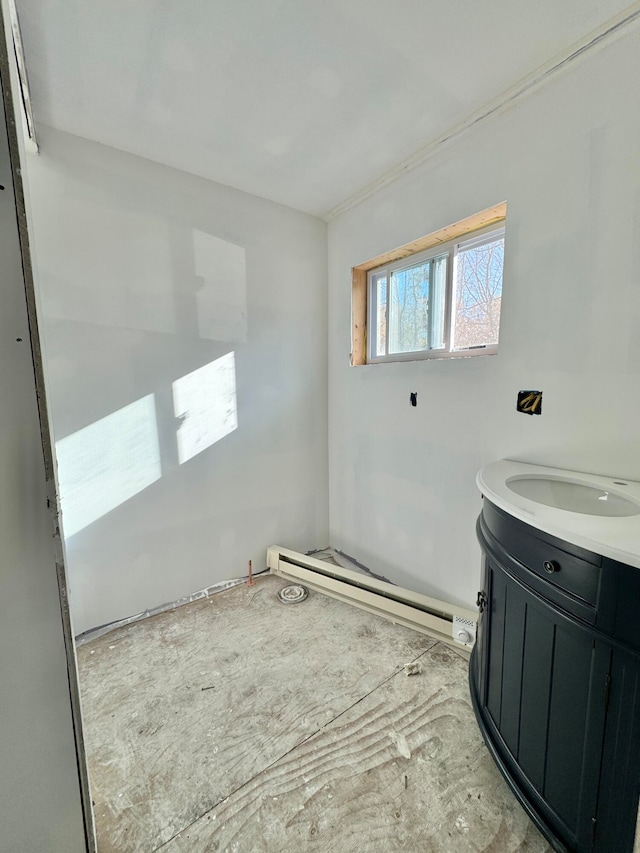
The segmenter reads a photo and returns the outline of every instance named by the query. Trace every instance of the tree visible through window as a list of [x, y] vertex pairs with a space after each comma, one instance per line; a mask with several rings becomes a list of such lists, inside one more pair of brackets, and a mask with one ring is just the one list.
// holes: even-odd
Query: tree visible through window
[[502, 278], [504, 258], [504, 237], [478, 246], [459, 250], [455, 258], [455, 297], [456, 301], [454, 337], [455, 347], [460, 349], [498, 344], [502, 291]]
[[394, 360], [398, 357], [439, 357], [464, 353], [474, 350], [495, 351], [498, 341], [502, 292], [502, 276], [504, 257], [504, 228], [494, 229], [477, 234], [473, 237], [373, 269], [369, 272], [368, 299], [370, 309], [369, 328], [375, 332], [370, 339], [369, 361]]

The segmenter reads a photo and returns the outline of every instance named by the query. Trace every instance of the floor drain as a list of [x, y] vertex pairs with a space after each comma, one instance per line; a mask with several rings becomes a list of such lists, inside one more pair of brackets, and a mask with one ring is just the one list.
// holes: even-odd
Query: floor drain
[[305, 600], [308, 596], [308, 589], [301, 585], [295, 584], [297, 585], [290, 585], [283, 588], [277, 593], [278, 598], [282, 603], [289, 604], [298, 603]]

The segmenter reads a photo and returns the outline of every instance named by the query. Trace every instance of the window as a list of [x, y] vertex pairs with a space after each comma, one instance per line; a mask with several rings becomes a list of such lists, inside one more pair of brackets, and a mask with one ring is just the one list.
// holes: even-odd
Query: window
[[356, 366], [374, 362], [450, 357], [496, 353], [497, 349], [502, 291], [502, 274], [507, 203], [503, 201], [352, 268], [351, 332], [351, 365]]
[[495, 225], [466, 236], [389, 262], [371, 269], [367, 272], [368, 336], [367, 362], [496, 353], [498, 344], [504, 252], [504, 227]]

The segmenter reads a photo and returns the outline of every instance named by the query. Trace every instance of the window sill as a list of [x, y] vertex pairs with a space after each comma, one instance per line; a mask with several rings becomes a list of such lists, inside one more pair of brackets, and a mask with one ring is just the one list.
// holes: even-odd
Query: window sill
[[498, 347], [484, 347], [472, 350], [463, 350], [452, 352], [442, 352], [434, 351], [426, 353], [415, 353], [397, 354], [389, 356], [383, 356], [368, 360], [363, 364], [350, 364], [354, 367], [378, 364], [437, 360], [439, 361], [464, 358], [474, 358], [480, 356], [492, 356], [498, 354]]

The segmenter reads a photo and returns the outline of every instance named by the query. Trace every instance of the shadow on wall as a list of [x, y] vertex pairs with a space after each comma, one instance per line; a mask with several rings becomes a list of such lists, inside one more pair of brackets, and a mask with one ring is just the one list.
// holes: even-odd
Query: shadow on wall
[[[72, 222], [72, 230], [65, 229], [65, 239], [47, 241], [44, 247], [47, 259], [46, 274], [50, 284], [43, 289], [43, 307], [46, 318], [76, 321], [152, 332], [197, 334], [201, 339], [241, 343], [247, 341], [246, 249], [209, 233], [172, 221], [117, 206], [83, 199], [83, 215]], [[68, 252], [69, 245], [82, 247], [81, 251]]]

